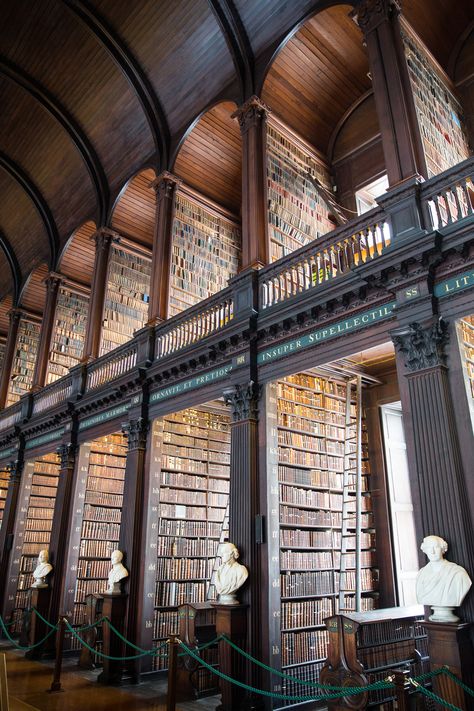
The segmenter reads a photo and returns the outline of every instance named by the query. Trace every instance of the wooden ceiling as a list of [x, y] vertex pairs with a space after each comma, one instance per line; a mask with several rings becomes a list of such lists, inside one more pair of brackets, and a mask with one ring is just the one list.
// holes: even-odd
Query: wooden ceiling
[[92, 237], [96, 230], [96, 226], [94, 222], [88, 221], [73, 233], [65, 247], [58, 264], [58, 271], [70, 279], [86, 286], [91, 286], [94, 266], [95, 247]]
[[[0, 198], [0, 299], [14, 290], [13, 268], [18, 286], [24, 285], [33, 269], [43, 263], [58, 270], [58, 256], [63, 254], [61, 267], [85, 283], [90, 283], [91, 271], [90, 242], [80, 226], [92, 220], [97, 226], [114, 225], [145, 244], [151, 244], [153, 210], [145, 169], [174, 170], [193, 186], [237, 213], [240, 206], [240, 139], [236, 124], [230, 120], [231, 110], [257, 91], [288, 123], [325, 152], [339, 120], [370, 86], [367, 61], [358, 29], [347, 16], [351, 5], [329, 7], [331, 0], [79, 0], [3, 0], [0, 30]], [[448, 0], [404, 0], [404, 13], [445, 68], [459, 38], [474, 18], [474, 3], [470, 0]], [[76, 229], [76, 236], [64, 254], [64, 247]], [[81, 249], [88, 251], [81, 265]]]

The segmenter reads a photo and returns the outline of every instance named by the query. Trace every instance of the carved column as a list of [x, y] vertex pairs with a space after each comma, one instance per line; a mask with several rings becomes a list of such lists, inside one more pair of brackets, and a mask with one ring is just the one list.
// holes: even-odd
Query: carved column
[[391, 187], [405, 179], [417, 174], [427, 177], [427, 169], [402, 40], [399, 19], [400, 9], [398, 0], [359, 0], [352, 12], [363, 32], [367, 48], [368, 56], [388, 178]]
[[74, 476], [76, 467], [76, 460], [78, 447], [75, 441], [61, 444], [57, 450], [60, 459], [60, 471], [55, 503], [49, 549], [51, 562], [54, 567], [51, 582], [52, 587], [49, 613], [51, 621], [56, 621], [61, 613], [65, 611], [60, 608], [66, 581], [66, 569], [70, 544]]
[[[144, 570], [145, 564], [143, 552], [144, 544], [144, 521], [148, 503], [144, 485], [145, 479], [145, 458], [149, 426], [148, 421], [141, 417], [137, 417], [122, 425], [122, 430], [128, 440], [128, 447], [125, 476], [122, 514], [120, 532], [119, 548], [124, 554], [124, 564], [129, 572], [129, 578], [125, 581], [128, 586], [128, 608], [126, 624], [126, 635], [129, 640], [140, 646], [143, 625], [142, 606], [146, 591], [144, 587]], [[132, 660], [129, 664], [130, 672], [134, 681], [139, 681], [142, 660]]]
[[176, 191], [182, 181], [170, 173], [165, 171], [160, 174], [151, 184], [155, 191], [156, 197], [156, 212], [153, 242], [152, 263], [148, 325], [154, 325], [168, 318], [170, 270], [170, 266], [172, 242], [172, 234], [175, 206]]
[[[252, 380], [245, 385], [237, 384], [230, 389], [224, 391], [224, 400], [231, 410], [232, 417], [231, 432], [230, 496], [229, 517], [229, 538], [238, 548], [244, 565], [249, 569], [249, 580], [238, 593], [239, 601], [248, 605], [247, 638], [248, 649], [256, 658], [261, 658], [260, 642], [261, 636], [260, 596], [262, 592], [260, 553], [256, 535], [257, 517], [260, 511], [259, 502], [258, 457], [258, 403], [260, 389]], [[247, 683], [258, 686], [258, 670], [254, 664], [247, 668]]]
[[[392, 338], [398, 353], [399, 375], [405, 373], [406, 387], [401, 382], [401, 395], [407, 433], [407, 444], [412, 485], [419, 503], [418, 517], [418, 537], [434, 534], [442, 536], [449, 544], [448, 558], [466, 568], [470, 574], [474, 574], [474, 533], [454, 413], [454, 405], [449, 386], [445, 350], [449, 336], [449, 324], [436, 317], [424, 323], [412, 323], [392, 332]], [[461, 610], [463, 620], [474, 621], [474, 599], [471, 593], [467, 598]]]
[[269, 263], [269, 246], [266, 197], [267, 192], [266, 181], [266, 141], [267, 119], [270, 110], [258, 97], [253, 96], [232, 115], [239, 121], [242, 139], [242, 268], [263, 266]]
[[93, 281], [92, 282], [89, 306], [84, 353], [84, 360], [89, 360], [97, 358], [99, 354], [102, 326], [103, 310], [107, 281], [108, 264], [111, 246], [113, 239], [117, 237], [117, 234], [108, 228], [100, 228], [93, 236], [96, 243]]
[[41, 326], [39, 343], [32, 384], [32, 390], [38, 390], [45, 385], [48, 364], [51, 339], [54, 323], [58, 293], [61, 282], [61, 276], [57, 274], [52, 273], [45, 279], [46, 289], [46, 299]]
[[0, 381], [0, 409], [5, 407], [5, 405], [7, 398], [11, 372], [15, 352], [18, 330], [22, 314], [21, 310], [13, 309], [9, 313], [9, 329], [5, 349], [2, 371]]
[[20, 452], [17, 459], [9, 463], [10, 477], [0, 533], [0, 613], [3, 617], [4, 612], [8, 582], [8, 575], [11, 552], [13, 547], [14, 528], [18, 507], [18, 499], [23, 468], [24, 465], [23, 456]]

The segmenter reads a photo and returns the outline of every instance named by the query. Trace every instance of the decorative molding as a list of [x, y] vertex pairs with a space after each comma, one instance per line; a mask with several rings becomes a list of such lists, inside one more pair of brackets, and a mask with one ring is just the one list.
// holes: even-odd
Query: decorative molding
[[120, 238], [120, 234], [106, 227], [101, 227], [93, 234], [91, 238], [95, 241], [96, 247], [96, 251], [107, 251], [114, 240], [118, 240]]
[[236, 384], [232, 389], [225, 390], [223, 394], [225, 404], [231, 407], [233, 421], [236, 422], [249, 419], [257, 419], [258, 409], [258, 401], [262, 392], [262, 387], [255, 384], [254, 381], [249, 381], [247, 385]]
[[359, 0], [354, 9], [350, 15], [357, 23], [363, 32], [367, 33], [377, 28], [381, 23], [390, 19], [400, 14], [401, 10], [398, 0]]
[[264, 119], [271, 113], [271, 109], [255, 95], [253, 95], [231, 115], [231, 118], [235, 118], [238, 120], [241, 131], [241, 133], [245, 133], [252, 127], [259, 126]]
[[445, 347], [449, 339], [448, 323], [440, 317], [436, 322], [425, 325], [415, 322], [409, 324], [408, 329], [402, 329], [392, 332], [392, 339], [397, 350], [405, 356], [405, 365], [410, 372], [414, 372], [437, 366], [444, 366], [446, 361]]
[[52, 271], [44, 280], [44, 284], [45, 282], [47, 292], [52, 294], [56, 294], [58, 290], [62, 283], [62, 276]]
[[20, 483], [24, 466], [24, 460], [12, 460], [8, 463], [7, 467], [10, 473], [10, 483], [14, 484], [18, 484]]
[[165, 199], [173, 199], [176, 188], [180, 186], [184, 181], [168, 171], [163, 171], [148, 185], [155, 190], [156, 198], [156, 202], [159, 203]]
[[60, 458], [60, 466], [62, 470], [66, 469], [70, 469], [74, 468], [75, 464], [76, 455], [78, 450], [78, 446], [74, 444], [70, 443], [62, 444], [56, 449], [56, 451]]
[[149, 422], [142, 417], [137, 417], [139, 418], [129, 420], [128, 422], [122, 423], [121, 429], [123, 434], [128, 439], [128, 451], [141, 448], [142, 449], [146, 449], [146, 444], [147, 436], [149, 429]]

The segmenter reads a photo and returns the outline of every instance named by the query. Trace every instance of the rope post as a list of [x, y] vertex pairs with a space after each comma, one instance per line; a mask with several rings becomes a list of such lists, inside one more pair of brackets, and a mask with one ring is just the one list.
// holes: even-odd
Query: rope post
[[178, 650], [179, 646], [176, 637], [172, 636], [168, 642], [168, 684], [167, 688], [166, 711], [175, 711], [176, 707], [177, 677], [177, 672]]
[[396, 703], [396, 707], [398, 711], [409, 711], [410, 707], [409, 695], [410, 689], [410, 683], [408, 679], [409, 675], [409, 671], [405, 670], [394, 670], [391, 676], [395, 685]]
[[56, 649], [55, 662], [52, 682], [48, 693], [62, 692], [61, 682], [62, 662], [63, 656], [64, 640], [66, 629], [66, 620], [62, 615], [58, 622], [58, 627], [56, 635]]

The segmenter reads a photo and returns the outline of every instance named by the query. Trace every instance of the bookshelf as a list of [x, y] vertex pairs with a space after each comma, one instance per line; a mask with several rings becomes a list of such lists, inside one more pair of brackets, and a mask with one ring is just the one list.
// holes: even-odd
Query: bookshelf
[[15, 633], [19, 633], [21, 628], [22, 611], [28, 607], [29, 599], [29, 591], [33, 581], [33, 572], [36, 567], [38, 555], [41, 550], [49, 548], [56, 495], [60, 471], [60, 462], [57, 453], [52, 453], [37, 458], [30, 463], [25, 465], [27, 481], [24, 487], [20, 511], [24, 516], [21, 523], [23, 530], [16, 533], [22, 533], [23, 541], [19, 558], [18, 579], [13, 611], [13, 619], [17, 620], [13, 627]]
[[27, 319], [23, 316], [19, 324], [8, 392], [6, 406], [7, 407], [17, 402], [21, 396], [27, 393], [31, 388], [39, 342], [40, 330], [41, 326], [39, 322]]
[[10, 478], [9, 471], [5, 469], [0, 469], [0, 529], [1, 531], [6, 500], [8, 491], [9, 479]]
[[459, 346], [460, 346], [461, 359], [463, 366], [463, 371], [472, 423], [474, 427], [474, 316], [470, 315], [459, 320], [457, 328]]
[[104, 303], [100, 351], [100, 357], [130, 340], [135, 332], [143, 327], [147, 321], [151, 274], [151, 257], [142, 253], [137, 253], [120, 246], [113, 245], [111, 249], [108, 266], [107, 284]]
[[61, 284], [58, 291], [54, 324], [50, 347], [46, 384], [51, 383], [67, 374], [71, 368], [78, 364], [82, 357], [86, 333], [89, 298], [88, 294], [73, 288], [66, 284]]
[[[219, 545], [228, 538], [228, 512], [230, 461], [230, 417], [220, 408], [215, 407], [190, 409], [164, 417], [163, 421], [157, 554], [154, 625], [154, 642], [158, 644], [179, 630], [178, 607], [184, 603], [197, 604], [216, 598], [212, 577], [219, 560]], [[166, 660], [156, 657], [155, 668], [165, 668]], [[207, 661], [214, 663], [215, 651], [210, 649]]]
[[172, 247], [170, 273], [169, 315], [173, 316], [227, 287], [229, 279], [237, 273], [240, 264], [241, 240], [240, 227], [226, 215], [177, 190], [172, 233]]
[[[339, 612], [339, 588], [344, 587], [344, 610], [355, 609], [355, 527], [353, 539], [354, 555], [347, 556], [345, 577], [340, 581], [340, 560], [342, 521], [346, 393], [344, 376], [323, 377], [314, 370], [290, 376], [274, 384], [267, 408], [269, 450], [275, 458], [268, 470], [275, 472], [269, 483], [271, 494], [268, 503], [272, 541], [269, 553], [272, 560], [279, 561], [278, 574], [272, 584], [280, 590], [280, 614], [270, 622], [274, 637], [273, 646], [280, 649], [279, 660], [275, 656], [271, 664], [305, 681], [317, 681], [327, 655], [328, 634], [323, 620]], [[369, 463], [367, 457], [367, 435], [363, 426], [362, 445], [362, 549], [361, 554], [362, 610], [370, 610], [376, 606], [378, 572], [376, 568], [374, 523], [371, 508]], [[285, 688], [286, 693], [299, 693], [290, 685]], [[350, 416], [355, 417], [355, 404], [352, 400]], [[351, 475], [351, 488], [355, 481], [355, 475]]]
[[428, 171], [428, 178], [436, 175], [464, 160], [470, 155], [467, 137], [461, 119], [462, 109], [451, 88], [449, 82], [417, 37], [405, 26], [402, 34], [409, 73]]
[[4, 338], [0, 338], [0, 373], [3, 366], [4, 357], [5, 355], [6, 344], [6, 340]]
[[266, 140], [268, 218], [271, 262], [292, 252], [334, 229], [335, 223], [329, 219], [330, 210], [308, 175], [309, 174], [318, 180], [326, 189], [331, 190], [329, 174], [326, 166], [304, 143], [285, 131], [283, 127], [273, 122], [269, 117]]
[[123, 499], [123, 486], [127, 452], [127, 440], [121, 433], [115, 433], [82, 445], [80, 459], [80, 470], [84, 477], [78, 496], [82, 503], [82, 519], [80, 527], [80, 539], [78, 543], [78, 558], [74, 594], [73, 624], [82, 626], [86, 621], [86, 595], [106, 592], [107, 580], [111, 565], [110, 558], [112, 551], [118, 547]]

